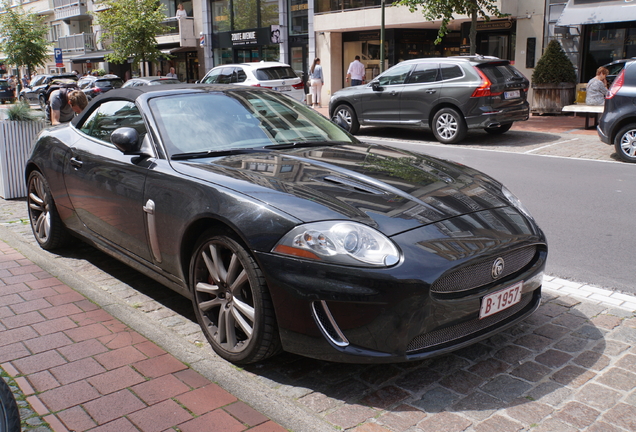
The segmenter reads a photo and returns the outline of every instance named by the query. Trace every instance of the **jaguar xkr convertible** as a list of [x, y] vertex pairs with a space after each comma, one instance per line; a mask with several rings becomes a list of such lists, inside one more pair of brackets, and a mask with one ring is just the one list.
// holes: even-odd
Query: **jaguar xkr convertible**
[[291, 98], [269, 90], [225, 85], [181, 85], [116, 89], [96, 98], [69, 124], [46, 129], [39, 135], [26, 169], [30, 222], [36, 239], [45, 250], [66, 246], [76, 236], [191, 299], [198, 321], [216, 353], [237, 365], [260, 361], [282, 350], [329, 361], [364, 363], [418, 360], [455, 350], [491, 336], [526, 318], [539, 306], [547, 251], [546, 237], [520, 201], [499, 182], [478, 171], [451, 162], [383, 146], [362, 143], [339, 126]]

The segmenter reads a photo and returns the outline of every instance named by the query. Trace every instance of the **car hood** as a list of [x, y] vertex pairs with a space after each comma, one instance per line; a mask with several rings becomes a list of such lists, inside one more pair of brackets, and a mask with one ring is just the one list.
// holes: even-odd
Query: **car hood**
[[281, 210], [305, 222], [324, 220], [351, 219], [376, 227], [388, 236], [424, 225], [483, 210], [510, 206], [510, 202], [501, 193], [501, 184], [480, 172], [458, 164], [424, 155], [376, 145], [351, 144], [279, 151], [256, 152], [215, 158], [197, 159], [171, 162], [174, 168], [183, 174], [224, 186]]

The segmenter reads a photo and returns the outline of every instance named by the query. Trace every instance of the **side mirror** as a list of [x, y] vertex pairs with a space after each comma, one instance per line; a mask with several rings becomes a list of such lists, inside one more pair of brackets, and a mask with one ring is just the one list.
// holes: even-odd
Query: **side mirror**
[[382, 91], [383, 89], [380, 85], [378, 81], [373, 81], [371, 84], [373, 91]]
[[127, 154], [138, 154], [141, 147], [139, 141], [139, 137], [138, 133], [134, 128], [126, 127], [122, 127], [115, 130], [110, 136], [110, 140], [122, 153]]

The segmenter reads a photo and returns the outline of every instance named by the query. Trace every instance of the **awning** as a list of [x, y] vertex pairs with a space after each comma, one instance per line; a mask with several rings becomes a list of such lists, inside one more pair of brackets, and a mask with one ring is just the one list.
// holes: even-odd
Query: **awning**
[[105, 54], [112, 54], [114, 51], [96, 51], [77, 56], [70, 59], [72, 63], [90, 63], [103, 62]]
[[636, 0], [568, 0], [567, 4], [556, 23], [557, 26], [568, 26], [619, 22], [632, 21], [636, 21]]

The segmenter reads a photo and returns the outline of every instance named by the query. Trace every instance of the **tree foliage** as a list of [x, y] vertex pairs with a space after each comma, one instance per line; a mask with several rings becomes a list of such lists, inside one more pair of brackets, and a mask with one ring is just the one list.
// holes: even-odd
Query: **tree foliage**
[[166, 20], [165, 6], [156, 0], [100, 0], [96, 4], [100, 10], [94, 13], [102, 30], [100, 41], [106, 43], [113, 53], [105, 56], [106, 61], [117, 63], [125, 63], [131, 56], [133, 59], [133, 67], [137, 68], [140, 62], [154, 62], [165, 56], [157, 47], [156, 35], [161, 33], [162, 29], [161, 23]]
[[22, 6], [15, 7], [11, 7], [9, 1], [4, 1], [3, 6], [6, 13], [0, 14], [0, 49], [6, 57], [6, 63], [18, 66], [26, 66], [29, 74], [34, 67], [44, 65], [50, 56], [48, 47], [52, 44], [47, 40], [48, 29], [43, 19], [35, 14], [25, 12]]
[[550, 41], [543, 54], [537, 63], [532, 75], [532, 84], [539, 84], [577, 83], [577, 79], [574, 67], [570, 59], [568, 58], [561, 45], [557, 40]]
[[441, 20], [441, 23], [435, 44], [439, 44], [445, 35], [449, 32], [448, 27], [449, 22], [455, 19], [455, 15], [466, 15], [471, 17], [470, 42], [470, 55], [474, 55], [476, 51], [476, 28], [477, 18], [481, 17], [489, 22], [491, 16], [501, 17], [508, 16], [499, 10], [496, 4], [496, 0], [398, 0], [395, 4], [407, 6], [412, 13], [421, 10], [426, 20], [431, 21]]

